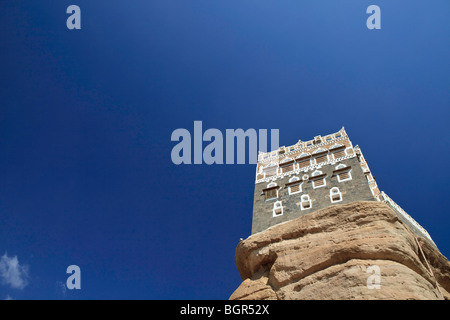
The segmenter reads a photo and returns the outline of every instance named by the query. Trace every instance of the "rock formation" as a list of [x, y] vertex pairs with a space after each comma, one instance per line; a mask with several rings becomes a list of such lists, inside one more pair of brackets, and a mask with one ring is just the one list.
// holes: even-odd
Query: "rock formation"
[[266, 230], [252, 235], [239, 243], [236, 249], [235, 261], [243, 281], [231, 296], [230, 300], [261, 299], [295, 300], [306, 299], [428, 299], [450, 299], [450, 262], [429, 241], [415, 235], [396, 215], [385, 203], [371, 201], [364, 201], [341, 205], [335, 205], [272, 227]]

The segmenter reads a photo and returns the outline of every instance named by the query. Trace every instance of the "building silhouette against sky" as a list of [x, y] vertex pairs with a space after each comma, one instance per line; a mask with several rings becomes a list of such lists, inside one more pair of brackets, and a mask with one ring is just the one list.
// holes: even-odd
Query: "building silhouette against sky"
[[332, 205], [336, 205], [359, 201], [379, 201], [387, 203], [397, 215], [414, 233], [427, 239], [435, 245], [427, 231], [421, 226], [386, 194], [380, 191], [366, 160], [358, 145], [353, 146], [344, 128], [337, 132], [324, 136], [317, 136], [308, 141], [299, 141], [294, 145], [280, 148], [266, 153], [262, 152], [258, 154], [253, 210], [252, 234], [262, 231], [274, 225], [294, 219], [298, 217]]

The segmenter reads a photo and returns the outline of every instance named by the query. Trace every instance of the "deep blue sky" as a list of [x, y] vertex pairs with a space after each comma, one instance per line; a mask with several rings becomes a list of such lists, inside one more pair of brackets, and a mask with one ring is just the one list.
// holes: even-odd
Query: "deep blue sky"
[[[215, 299], [227, 299], [242, 281], [233, 261], [237, 241], [250, 235], [255, 165], [174, 165], [171, 161], [171, 132], [179, 127], [193, 131], [193, 120], [201, 120], [205, 129], [280, 129], [280, 146], [346, 129], [354, 145], [360, 145], [380, 187], [427, 229], [443, 254], [450, 257], [449, 179], [450, 59], [450, 2], [446, 0], [424, 1], [344, 0], [294, 1], [236, 0], [30, 1], [0, 0], [0, 256], [17, 257], [20, 264], [28, 269], [28, 285], [20, 290], [0, 282], [0, 299]], [[73, 263], [80, 266], [82, 273], [82, 290], [62, 292], [60, 284], [66, 281], [65, 269]], [[66, 29], [66, 8], [73, 3], [82, 7], [82, 31]], [[368, 30], [366, 8], [373, 3], [382, 8], [382, 30]]]

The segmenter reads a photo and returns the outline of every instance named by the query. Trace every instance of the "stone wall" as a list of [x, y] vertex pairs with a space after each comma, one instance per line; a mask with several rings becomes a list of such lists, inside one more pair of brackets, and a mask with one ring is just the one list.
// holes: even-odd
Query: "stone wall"
[[[271, 200], [265, 200], [263, 189], [267, 188], [268, 183], [264, 182], [255, 185], [253, 212], [252, 234], [258, 232], [262, 231], [273, 225], [288, 221], [327, 207], [333, 204], [330, 199], [330, 190], [334, 187], [338, 187], [342, 195], [342, 200], [340, 204], [350, 203], [356, 201], [376, 201], [372, 194], [357, 157], [355, 157], [338, 162], [351, 167], [351, 173], [352, 179], [347, 181], [339, 182], [337, 176], [333, 176], [333, 172], [338, 164], [330, 165], [324, 165], [320, 169], [325, 175], [326, 186], [314, 189], [311, 181], [303, 181], [301, 187], [303, 192], [289, 195], [289, 190], [285, 186], [294, 175], [302, 179], [303, 174], [311, 175], [316, 169], [298, 174], [291, 174], [275, 181], [281, 188], [278, 191], [278, 198]], [[311, 201], [311, 209], [301, 210], [300, 201], [301, 195], [308, 194]], [[282, 201], [283, 211], [283, 215], [273, 216], [273, 210], [275, 201]]]

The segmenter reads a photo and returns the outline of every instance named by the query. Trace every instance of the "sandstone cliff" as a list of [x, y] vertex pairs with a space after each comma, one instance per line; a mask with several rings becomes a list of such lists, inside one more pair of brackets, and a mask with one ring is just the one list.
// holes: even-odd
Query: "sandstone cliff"
[[[448, 299], [450, 295], [450, 263], [438, 250], [426, 240], [416, 236], [398, 219], [396, 215], [386, 204], [378, 202], [354, 202], [349, 204], [333, 206], [272, 227], [262, 232], [255, 234], [240, 242], [236, 249], [236, 264], [243, 280], [241, 284], [229, 298], [233, 300], [246, 299], [398, 299]], [[377, 267], [380, 274], [374, 273], [372, 265]], [[378, 290], [374, 284], [379, 284]]]

